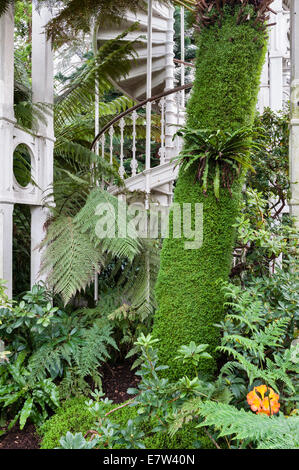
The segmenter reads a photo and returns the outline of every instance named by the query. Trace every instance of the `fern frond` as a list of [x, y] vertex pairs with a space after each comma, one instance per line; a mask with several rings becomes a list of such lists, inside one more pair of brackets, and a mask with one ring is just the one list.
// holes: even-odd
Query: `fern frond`
[[244, 349], [249, 351], [254, 354], [258, 357], [264, 360], [265, 357], [264, 352], [264, 348], [263, 343], [259, 343], [253, 339], [247, 338], [247, 337], [235, 334], [231, 334], [233, 335], [227, 335], [222, 338], [222, 344], [232, 343], [236, 343], [236, 345], [241, 345]]
[[107, 361], [110, 357], [108, 350], [108, 345], [118, 350], [117, 345], [112, 337], [112, 326], [107, 322], [98, 321], [90, 328], [84, 330], [82, 338], [82, 345], [79, 350], [77, 355], [75, 357], [76, 364], [80, 370], [80, 373], [83, 377], [96, 375], [97, 369], [101, 363]]
[[99, 50], [95, 56], [88, 60], [75, 79], [68, 84], [56, 100], [55, 107], [55, 117], [57, 125], [61, 127], [76, 118], [78, 114], [89, 110], [94, 104], [95, 82], [97, 81], [100, 96], [111, 88], [110, 79], [116, 80], [125, 75], [129, 72], [131, 65], [131, 61], [135, 56], [134, 48], [136, 42], [120, 41], [131, 31], [136, 30], [136, 25], [133, 26], [113, 40], [107, 41]]
[[94, 177], [99, 180], [106, 177], [110, 181], [112, 177], [119, 186], [123, 184], [118, 174], [108, 162], [77, 142], [72, 142], [58, 135], [55, 147], [55, 158], [60, 157], [64, 162], [79, 166], [83, 171], [85, 168], [85, 173], [89, 174], [90, 179], [90, 168], [92, 164], [95, 164], [95, 169], [96, 173]]
[[86, 288], [91, 281], [95, 270], [98, 270], [102, 259], [100, 252], [91, 242], [88, 236], [81, 231], [71, 217], [61, 217], [50, 224], [47, 234], [41, 246], [46, 248], [43, 252], [42, 266], [41, 271], [47, 273], [47, 283], [57, 294], [61, 294], [66, 304], [76, 292]]
[[284, 337], [289, 324], [291, 319], [289, 318], [280, 318], [268, 324], [265, 328], [254, 333], [253, 338], [254, 341], [262, 346], [273, 347], [280, 347], [283, 342]]
[[159, 269], [160, 259], [160, 251], [156, 240], [144, 239], [140, 240], [141, 246], [140, 253], [135, 257], [131, 265], [128, 265], [126, 270], [122, 273], [118, 285], [120, 286], [123, 298], [125, 298], [127, 303], [135, 310], [142, 321], [145, 321], [153, 312], [156, 306], [156, 302], [154, 294], [154, 286], [155, 286]]
[[281, 437], [285, 440], [292, 436], [290, 442], [290, 448], [298, 448], [299, 444], [299, 416], [289, 417], [287, 418], [282, 415], [269, 417], [264, 415], [256, 415], [251, 412], [247, 412], [243, 410], [239, 410], [230, 405], [208, 401], [199, 403], [197, 413], [205, 420], [197, 426], [199, 427], [206, 426], [212, 426], [219, 431], [219, 436], [233, 436], [234, 439], [250, 439], [259, 443], [259, 448], [264, 448], [264, 441], [266, 446], [269, 445], [269, 439], [277, 445], [281, 442]]
[[[132, 232], [127, 234], [128, 221], [126, 204], [102, 189], [98, 187], [91, 192], [87, 200], [85, 205], [76, 216], [75, 221], [76, 225], [84, 234], [88, 233], [91, 241], [95, 246], [100, 247], [101, 251], [109, 253], [118, 258], [126, 258], [131, 262], [140, 251], [141, 245], [136, 233]], [[97, 228], [97, 224], [101, 223], [103, 215], [105, 218], [106, 228], [105, 233], [100, 234]], [[120, 216], [124, 213], [124, 217]]]

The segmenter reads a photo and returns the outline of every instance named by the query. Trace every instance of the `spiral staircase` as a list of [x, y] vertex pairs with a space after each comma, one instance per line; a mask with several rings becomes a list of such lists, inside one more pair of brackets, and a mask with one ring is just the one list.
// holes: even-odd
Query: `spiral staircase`
[[[128, 11], [120, 24], [113, 27], [100, 28], [98, 35], [98, 46], [128, 30], [133, 24], [138, 23], [138, 28], [127, 35], [123, 40], [132, 40], [136, 42], [135, 48], [137, 55], [137, 59], [132, 61], [132, 66], [129, 74], [117, 83], [113, 82], [114, 86], [122, 92], [132, 98], [140, 106], [132, 112], [133, 132], [131, 155], [131, 174], [125, 176], [121, 149], [119, 174], [125, 179], [125, 186], [131, 191], [144, 191], [147, 195], [151, 195], [151, 200], [158, 202], [163, 205], [170, 205], [172, 198], [172, 185], [177, 176], [177, 169], [171, 160], [177, 155], [180, 148], [180, 141], [174, 135], [179, 126], [184, 123], [184, 109], [182, 95], [185, 91], [175, 92], [163, 96], [164, 92], [174, 89], [174, 26], [173, 7], [153, 1], [150, 16], [146, 6], [138, 9], [135, 13]], [[152, 139], [150, 122], [153, 109], [160, 114], [161, 122], [159, 164], [153, 167], [150, 163], [150, 158], [142, 171], [138, 171], [138, 156], [136, 152], [136, 124], [138, 117], [138, 112], [144, 107], [146, 118], [144, 124], [146, 131], [146, 148], [149, 152]], [[113, 155], [113, 136], [115, 127], [112, 126], [107, 130], [107, 134], [101, 133], [100, 144], [104, 153], [105, 149]], [[121, 127], [121, 143], [125, 124], [125, 120], [121, 117], [115, 124]], [[147, 101], [147, 97], [159, 97], [153, 101]], [[118, 188], [110, 187], [111, 192], [116, 193]]]
[[[148, 57], [148, 36], [149, 20], [146, 4], [144, 8], [139, 8], [135, 13], [128, 11], [125, 15], [120, 24], [112, 26], [101, 27], [98, 33], [98, 44], [99, 46], [106, 41], [113, 39], [121, 34], [136, 23], [137, 29], [128, 33], [123, 40], [135, 41], [135, 49], [138, 57], [132, 62], [132, 66], [128, 76], [124, 78], [115, 85], [124, 93], [137, 101], [142, 101], [147, 97], [146, 92]], [[156, 1], [152, 5], [152, 22], [151, 26], [152, 32], [152, 49], [151, 54], [152, 84], [151, 91], [153, 96], [163, 92], [167, 86], [167, 79], [173, 83], [173, 8], [163, 5]]]
[[[99, 134], [98, 144], [102, 149], [103, 154], [109, 150], [112, 164], [113, 152], [113, 138], [116, 126], [120, 126], [121, 142], [119, 172], [128, 190], [144, 191], [151, 199], [163, 205], [169, 206], [172, 200], [173, 184], [177, 176], [178, 169], [172, 161], [181, 149], [181, 140], [174, 136], [177, 130], [185, 122], [185, 91], [177, 91], [174, 87], [174, 7], [148, 0], [148, 5], [152, 8], [141, 7], [134, 13], [128, 11], [120, 24], [113, 26], [101, 27], [97, 36], [99, 46], [106, 41], [116, 37], [131, 27], [134, 23], [138, 23], [138, 29], [130, 32], [123, 40], [136, 40], [137, 59], [133, 61], [129, 74], [113, 85], [123, 93], [131, 97], [138, 104], [132, 110], [133, 131], [131, 152], [124, 152], [124, 131], [126, 124], [123, 114], [116, 119]], [[263, 71], [258, 106], [260, 113], [267, 106], [278, 111], [289, 98], [289, 23], [289, 0], [275, 0], [273, 7], [277, 14], [271, 14], [270, 23], [276, 22], [276, 26], [270, 28], [269, 48]], [[159, 164], [153, 167], [148, 157], [145, 169], [138, 169], [136, 145], [136, 125], [139, 110], [144, 108], [146, 112], [145, 124], [146, 132], [145, 150], [149, 155], [152, 138], [151, 133], [151, 114], [153, 109], [161, 114], [161, 129], [159, 157]], [[124, 160], [130, 154], [130, 173], [124, 171]], [[117, 194], [117, 188], [112, 186], [109, 191]], [[181, 28], [181, 44], [183, 44], [184, 30]], [[148, 100], [152, 97], [157, 97], [157, 99]], [[181, 85], [185, 84], [182, 78]]]

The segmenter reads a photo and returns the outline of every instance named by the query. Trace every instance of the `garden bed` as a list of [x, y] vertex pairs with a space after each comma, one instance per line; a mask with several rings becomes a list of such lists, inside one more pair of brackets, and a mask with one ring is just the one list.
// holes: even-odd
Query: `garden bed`
[[[101, 370], [103, 378], [103, 391], [110, 400], [117, 404], [125, 401], [133, 397], [127, 393], [127, 388], [134, 387], [138, 384], [139, 379], [131, 369], [132, 363], [130, 362], [125, 362], [122, 364], [110, 366], [106, 363]], [[18, 424], [12, 429], [0, 437], [0, 450], [5, 449], [39, 449], [40, 445], [40, 440], [33, 425], [26, 425], [24, 429], [20, 430]]]

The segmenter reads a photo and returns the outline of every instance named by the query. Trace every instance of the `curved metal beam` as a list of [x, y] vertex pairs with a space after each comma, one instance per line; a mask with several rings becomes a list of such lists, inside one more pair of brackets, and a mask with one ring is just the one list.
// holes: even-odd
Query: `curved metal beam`
[[148, 103], [148, 102], [152, 102], [157, 101], [162, 98], [171, 94], [179, 92], [188, 89], [192, 88], [193, 84], [194, 83], [190, 83], [185, 85], [174, 88], [175, 89], [168, 90], [155, 96], [145, 100], [137, 104], [118, 115], [102, 128], [100, 132], [96, 135], [93, 141], [90, 146], [90, 150], [94, 150], [93, 149], [95, 145], [102, 135], [104, 133], [114, 124], [127, 115], [136, 110], [142, 107]]

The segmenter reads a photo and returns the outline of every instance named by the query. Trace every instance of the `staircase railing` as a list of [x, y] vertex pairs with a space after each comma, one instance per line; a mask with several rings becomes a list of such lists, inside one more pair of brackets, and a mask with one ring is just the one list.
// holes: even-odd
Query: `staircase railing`
[[[111, 166], [113, 164], [117, 155], [119, 176], [124, 179], [130, 177], [134, 177], [145, 169], [148, 170], [156, 166], [165, 164], [180, 151], [181, 143], [180, 138], [173, 138], [178, 128], [184, 123], [185, 113], [185, 109], [183, 105], [185, 101], [184, 93], [194, 85], [190, 83], [164, 92], [138, 103], [115, 117], [103, 127], [94, 139], [90, 147], [90, 149], [95, 151], [104, 158], [108, 153]], [[146, 115], [144, 111], [150, 102], [153, 110], [151, 126], [152, 153], [150, 168], [145, 168], [142, 160], [145, 155], [146, 141]], [[138, 137], [141, 136], [141, 143]]]

